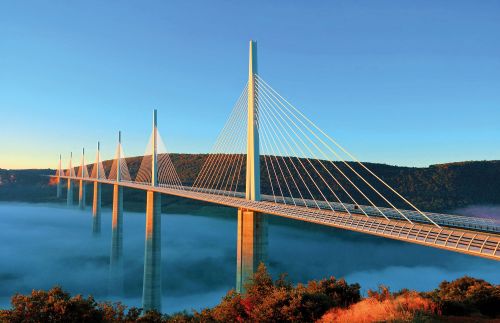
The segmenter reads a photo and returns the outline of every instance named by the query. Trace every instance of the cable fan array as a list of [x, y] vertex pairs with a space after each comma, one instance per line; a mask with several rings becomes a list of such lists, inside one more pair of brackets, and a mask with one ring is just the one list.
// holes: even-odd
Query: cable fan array
[[[90, 175], [91, 178], [100, 179], [106, 179], [106, 175], [105, 170], [103, 165], [101, 156], [100, 152], [98, 152], [97, 159], [98, 162], [93, 164], [91, 176]], [[98, 174], [97, 172], [98, 170]]]
[[[317, 126], [258, 75], [254, 75], [258, 125], [257, 130], [259, 134], [261, 196], [262, 200], [296, 206], [321, 210], [341, 211], [350, 216], [354, 214], [403, 220], [413, 223], [414, 221], [431, 223], [438, 226], [432, 219], [421, 211]], [[245, 189], [248, 106], [248, 84], [246, 84], [235, 104], [211, 151], [207, 156], [198, 175], [190, 189], [199, 192], [243, 198]], [[155, 128], [157, 141], [157, 157], [158, 185], [163, 187], [185, 189], [182, 184], [158, 131]], [[119, 172], [120, 181], [132, 181], [130, 173], [121, 144], [119, 142], [110, 172], [107, 177], [99, 155], [99, 164], [94, 164], [91, 177], [103, 179], [116, 180]], [[152, 156], [153, 132], [150, 137], [146, 150], [136, 174], [134, 182], [149, 185], [152, 178]], [[88, 177], [87, 168], [79, 168], [78, 177]], [[74, 169], [70, 168], [65, 175], [74, 177]]]
[[76, 174], [73, 165], [72, 167], [71, 158], [70, 156], [70, 160], [68, 169], [64, 170], [61, 170], [61, 172], [63, 172], [65, 176], [71, 177], [75, 177], [75, 173]]
[[[153, 135], [151, 135], [144, 155], [141, 161], [140, 166], [135, 173], [135, 177], [133, 181], [121, 143], [117, 144], [116, 152], [108, 176], [106, 176], [106, 171], [99, 151], [98, 156], [98, 163], [93, 163], [91, 175], [89, 176], [87, 165], [78, 167], [77, 177], [75, 174], [74, 167], [70, 167], [66, 170], [56, 171], [56, 176], [65, 176], [85, 178], [91, 178], [116, 181], [119, 169], [120, 181], [131, 182], [150, 185], [152, 181], [152, 145]], [[180, 179], [168, 153], [165, 145], [157, 130], [157, 166], [158, 186], [182, 189], [183, 187]]]
[[119, 173], [120, 175], [120, 181], [126, 181], [130, 182], [131, 178], [130, 174], [121, 142], [117, 146], [114, 160], [113, 161], [110, 172], [107, 178], [109, 180], [117, 180]]
[[220, 133], [210, 153], [207, 157], [197, 177], [191, 188], [196, 191], [229, 196], [235, 196], [242, 197], [245, 189], [246, 153], [247, 117], [248, 83], [244, 88], [232, 110], [228, 119]]
[[135, 179], [135, 182], [145, 184], [151, 184], [152, 180], [152, 153], [154, 130], [157, 134], [157, 166], [158, 186], [165, 187], [182, 189], [182, 184], [180, 179], [168, 153], [165, 145], [158, 131], [153, 129], [145, 152]]
[[[367, 217], [375, 216], [390, 219], [398, 219], [410, 222], [417, 221], [437, 224], [330, 137], [276, 91], [259, 76], [254, 75], [259, 135], [261, 196], [262, 200], [302, 207], [345, 212], [348, 215], [361, 214]], [[246, 144], [248, 83], [244, 88], [193, 185], [192, 190], [226, 196], [244, 197], [246, 169]], [[407, 207], [412, 210], [399, 209]]]
[[82, 178], [89, 178], [89, 175], [87, 165], [85, 165], [84, 154], [84, 149], [82, 153], [82, 158], [80, 166], [78, 168], [77, 177]]
[[56, 171], [56, 176], [59, 176], [60, 173], [60, 176], [64, 176], [73, 177], [75, 176], [75, 173], [73, 168], [69, 168], [69, 169], [58, 171]]
[[84, 178], [89, 178], [88, 170], [87, 165], [83, 165], [78, 167], [78, 173], [77, 177]]
[[[411, 221], [429, 222], [438, 226], [434, 221], [421, 211], [324, 132], [259, 76], [255, 74], [255, 79], [259, 112], [259, 129], [263, 164], [261, 168], [261, 181], [269, 184], [260, 190], [268, 192], [265, 199], [277, 202], [321, 209], [328, 209], [345, 212], [349, 215], [362, 214], [368, 217], [375, 216]], [[401, 210], [400, 207], [408, 207], [413, 210]]]

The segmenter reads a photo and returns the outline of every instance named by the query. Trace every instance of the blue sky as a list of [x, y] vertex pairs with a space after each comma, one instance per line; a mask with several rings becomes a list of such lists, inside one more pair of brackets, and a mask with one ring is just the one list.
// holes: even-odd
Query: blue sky
[[118, 130], [123, 130], [123, 145], [127, 155], [143, 154], [150, 133], [152, 108], [157, 108], [160, 132], [171, 152], [208, 152], [247, 79], [248, 40], [255, 39], [259, 45], [259, 74], [291, 102], [363, 161], [412, 166], [467, 160], [500, 159], [500, 1], [380, 0], [347, 1], [1, 1], [0, 9], [0, 168], [56, 167], [59, 152], [63, 154], [65, 164], [70, 151], [78, 157], [83, 146], [90, 150], [89, 161], [93, 160], [96, 141], [101, 139], [104, 159], [113, 155]]

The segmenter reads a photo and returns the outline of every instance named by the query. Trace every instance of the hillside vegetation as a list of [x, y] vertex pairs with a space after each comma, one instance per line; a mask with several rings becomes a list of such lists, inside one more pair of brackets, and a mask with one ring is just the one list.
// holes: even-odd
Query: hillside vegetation
[[[392, 166], [383, 164], [367, 163], [366, 165], [390, 185], [420, 208], [429, 211], [446, 211], [470, 205], [487, 204], [500, 204], [500, 161], [475, 161], [433, 165], [423, 168]], [[0, 200], [44, 201], [53, 198], [53, 188], [49, 186], [49, 179], [40, 175], [54, 174], [54, 170], [10, 170], [0, 169]], [[207, 154], [172, 154], [171, 158], [184, 185], [192, 185], [204, 162], [207, 158]], [[138, 172], [142, 157], [132, 157], [126, 159], [132, 177]], [[266, 194], [271, 193], [266, 176], [262, 176], [262, 192]], [[144, 199], [143, 194], [129, 193], [141, 203]], [[353, 181], [359, 186], [367, 190], [366, 186], [359, 179]], [[111, 167], [111, 161], [105, 161], [104, 165], [107, 173]], [[349, 164], [361, 173], [366, 175], [361, 168], [355, 164]], [[342, 193], [338, 187], [332, 185], [337, 194], [342, 197]], [[340, 169], [346, 169], [346, 165], [336, 163]], [[384, 192], [382, 185], [377, 183], [376, 188]], [[396, 206], [407, 207], [396, 200]], [[360, 198], [355, 192], [351, 192], [355, 197]], [[244, 166], [241, 172], [244, 177]], [[266, 174], [263, 169], [260, 174]], [[327, 196], [333, 200], [333, 196]], [[242, 186], [238, 189], [243, 190]]]
[[98, 302], [90, 295], [86, 298], [79, 295], [72, 297], [58, 286], [48, 291], [32, 291], [31, 295], [13, 295], [10, 309], [0, 310], [0, 321], [5, 322], [241, 322], [424, 322], [487, 322], [500, 316], [500, 286], [496, 286], [482, 280], [466, 276], [451, 282], [443, 281], [435, 291], [421, 293], [407, 290], [391, 293], [388, 288], [382, 286], [376, 291], [369, 291], [366, 298], [361, 297], [359, 284], [348, 284], [345, 280], [332, 277], [294, 286], [282, 274], [278, 280], [273, 280], [266, 270], [265, 266], [261, 264], [258, 270], [246, 286], [246, 292], [239, 294], [233, 290], [229, 291], [215, 307], [189, 313], [185, 312], [172, 315], [165, 315], [152, 311], [143, 314], [141, 309], [133, 308], [128, 309], [120, 303]]

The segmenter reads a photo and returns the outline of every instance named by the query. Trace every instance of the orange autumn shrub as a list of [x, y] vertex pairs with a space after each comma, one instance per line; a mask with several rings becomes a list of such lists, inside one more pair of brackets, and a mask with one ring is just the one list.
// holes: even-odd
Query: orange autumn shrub
[[412, 321], [415, 317], [424, 315], [431, 316], [437, 313], [437, 305], [431, 299], [422, 297], [421, 295], [413, 291], [404, 293], [397, 296], [392, 295], [383, 291], [383, 297], [378, 293], [355, 304], [346, 309], [339, 308], [335, 308], [326, 313], [318, 322], [358, 322], [362, 323], [396, 321]]

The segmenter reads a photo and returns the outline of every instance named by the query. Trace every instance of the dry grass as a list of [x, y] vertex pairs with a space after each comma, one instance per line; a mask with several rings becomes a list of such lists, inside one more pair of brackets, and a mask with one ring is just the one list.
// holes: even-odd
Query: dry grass
[[380, 300], [375, 297], [367, 298], [353, 305], [346, 309], [335, 309], [328, 312], [318, 322], [358, 322], [362, 323], [396, 321], [412, 321], [415, 316], [419, 313], [434, 314], [437, 308], [435, 303], [428, 299], [424, 298], [415, 292], [410, 292], [394, 297], [390, 296], [383, 300]]

